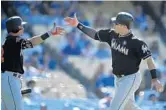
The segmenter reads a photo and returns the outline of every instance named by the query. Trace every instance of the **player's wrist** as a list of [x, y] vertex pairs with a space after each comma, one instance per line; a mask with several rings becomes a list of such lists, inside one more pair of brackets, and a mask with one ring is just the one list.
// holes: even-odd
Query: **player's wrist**
[[152, 79], [155, 79], [153, 80], [157, 79], [157, 70], [155, 69], [154, 69], [150, 70], [150, 71]]
[[47, 32], [50, 37], [52, 34], [51, 30]]
[[78, 23], [76, 27], [80, 30], [82, 30], [84, 26], [82, 23]]
[[79, 23], [78, 20], [75, 24], [75, 27], [77, 27]]
[[155, 78], [150, 81], [154, 82], [159, 81], [157, 80], [159, 79]]
[[49, 31], [41, 35], [41, 39], [44, 40], [45, 40], [51, 36], [51, 32]]

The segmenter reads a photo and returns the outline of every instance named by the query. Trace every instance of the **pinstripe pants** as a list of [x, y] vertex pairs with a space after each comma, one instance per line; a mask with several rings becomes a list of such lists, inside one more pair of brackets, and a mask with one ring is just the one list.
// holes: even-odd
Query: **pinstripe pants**
[[142, 110], [136, 105], [134, 95], [136, 91], [139, 87], [142, 79], [141, 74], [139, 72], [131, 75], [130, 75], [119, 78], [116, 77], [115, 80], [115, 95], [111, 103], [111, 106], [107, 109], [110, 110]]
[[20, 79], [13, 76], [12, 73], [13, 72], [4, 72], [6, 73], [1, 73], [1, 101], [2, 99], [1, 108], [3, 110], [23, 110], [23, 105], [21, 91], [21, 84]]

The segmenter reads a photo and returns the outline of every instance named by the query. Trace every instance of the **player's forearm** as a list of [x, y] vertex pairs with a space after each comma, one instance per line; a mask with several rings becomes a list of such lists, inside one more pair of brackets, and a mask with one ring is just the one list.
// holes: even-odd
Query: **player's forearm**
[[148, 67], [150, 71], [152, 78], [152, 79], [156, 79], [157, 78], [156, 67], [154, 61], [152, 57], [150, 57], [146, 59]]
[[82, 25], [84, 24], [79, 23], [77, 26], [78, 29], [82, 31], [82, 32], [86, 34], [90, 37], [94, 39], [96, 34], [97, 33], [95, 29], [94, 29], [90, 27]]
[[152, 57], [150, 57], [146, 59], [147, 61], [147, 63], [149, 70], [156, 69], [156, 67], [154, 61]]
[[33, 46], [38, 45], [42, 43], [48, 38], [50, 37], [50, 34], [48, 33], [46, 33], [44, 34], [32, 37], [33, 38], [27, 40], [30, 40], [33, 45]]

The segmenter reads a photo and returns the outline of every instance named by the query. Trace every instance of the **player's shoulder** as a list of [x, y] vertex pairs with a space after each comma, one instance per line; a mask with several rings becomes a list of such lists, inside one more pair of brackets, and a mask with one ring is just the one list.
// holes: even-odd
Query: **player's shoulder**
[[137, 44], [146, 44], [143, 39], [139, 38], [141, 37], [134, 36], [131, 38], [134, 43]]
[[5, 40], [6, 44], [10, 45], [14, 45], [21, 44], [23, 40], [24, 42], [25, 39], [24, 38], [17, 36], [19, 37], [15, 37], [11, 36], [7, 38], [6, 37], [6, 42]]
[[113, 29], [109, 29], [109, 33], [116, 34], [115, 30], [112, 28]]
[[102, 32], [109, 33], [111, 29], [104, 28], [106, 29], [100, 29], [99, 32]]
[[109, 29], [102, 29], [98, 31], [99, 35], [106, 36], [104, 37], [108, 36], [106, 37], [110, 36], [111, 30]]
[[7, 36], [5, 40], [5, 44], [9, 45], [15, 43], [16, 39], [15, 41], [15, 37]]
[[102, 33], [110, 36], [112, 35], [115, 35], [116, 34], [114, 29], [103, 29], [98, 32]]

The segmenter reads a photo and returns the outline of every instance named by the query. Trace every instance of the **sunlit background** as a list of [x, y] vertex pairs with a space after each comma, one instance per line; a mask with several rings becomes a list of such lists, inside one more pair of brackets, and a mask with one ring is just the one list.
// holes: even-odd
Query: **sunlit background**
[[91, 39], [87, 36], [81, 33], [78, 29], [67, 26], [64, 21], [64, 17], [69, 16], [73, 16], [76, 12], [80, 22], [88, 26], [94, 27], [97, 30], [105, 28], [111, 28], [112, 25], [111, 18], [121, 11], [125, 11], [131, 13], [135, 17], [135, 21], [133, 25], [133, 33], [139, 38], [144, 40], [148, 45], [151, 50], [153, 56], [158, 70], [158, 75], [163, 85], [165, 84], [164, 91], [160, 94], [151, 89], [151, 77], [149, 72], [145, 63], [143, 61], [140, 69], [143, 79], [141, 85], [135, 96], [137, 104], [144, 110], [166, 110], [166, 54], [166, 2], [162, 1], [152, 2], [144, 1], [146, 2], [110, 1], [95, 1], [91, 2], [67, 1], [63, 2], [63, 1], [58, 2], [54, 1], [50, 2], [42, 1], [18, 1], [6, 2], [2, 1], [1, 4], [1, 45], [2, 45], [7, 34], [5, 26], [5, 22], [7, 18], [16, 15], [22, 16], [23, 20], [29, 22], [25, 27], [25, 32], [22, 38], [29, 38], [35, 35], [44, 33], [52, 27], [53, 21], [59, 26], [64, 27], [66, 31], [65, 35], [54, 38], [50, 38], [44, 43], [32, 49], [28, 49], [24, 51], [24, 65], [25, 73], [22, 82], [22, 89], [27, 88], [32, 88], [32, 93], [23, 96], [25, 110], [104, 110], [109, 106], [115, 90], [114, 85], [114, 77], [112, 73], [111, 62], [111, 52], [109, 46], [104, 43], [100, 43]]

